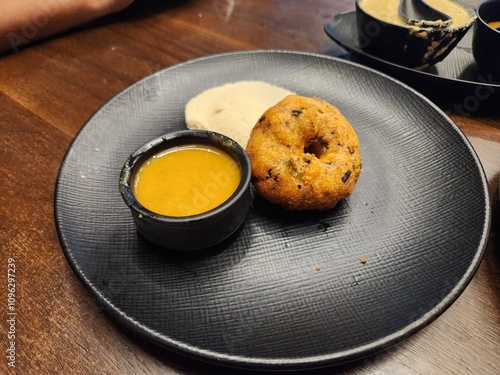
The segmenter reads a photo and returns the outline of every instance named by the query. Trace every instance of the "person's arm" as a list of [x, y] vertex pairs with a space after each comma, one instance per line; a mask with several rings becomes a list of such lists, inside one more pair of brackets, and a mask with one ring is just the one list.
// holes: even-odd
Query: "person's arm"
[[0, 0], [0, 51], [12, 50], [17, 51], [21, 47], [34, 41], [39, 40], [109, 14], [121, 11], [131, 4], [135, 0]]

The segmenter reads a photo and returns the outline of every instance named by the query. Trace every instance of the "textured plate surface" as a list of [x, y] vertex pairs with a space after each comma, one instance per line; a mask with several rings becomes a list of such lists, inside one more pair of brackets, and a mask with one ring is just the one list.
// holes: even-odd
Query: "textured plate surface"
[[468, 32], [453, 51], [441, 62], [423, 70], [418, 70], [402, 66], [371, 55], [363, 51], [358, 40], [358, 31], [356, 25], [356, 12], [347, 12], [335, 16], [325, 23], [325, 31], [329, 37], [346, 49], [357, 55], [371, 65], [404, 81], [410, 80], [412, 82], [424, 79], [428, 83], [466, 91], [475, 92], [478, 86], [484, 87], [486, 93], [491, 93], [500, 89], [500, 82], [494, 81], [490, 75], [481, 73], [474, 59], [472, 52], [472, 28]]
[[[90, 292], [112, 316], [132, 330], [162, 346], [196, 358], [239, 367], [267, 369], [296, 369], [330, 365], [359, 358], [393, 345], [431, 322], [456, 300], [475, 273], [483, 254], [489, 229], [490, 211], [485, 175], [469, 142], [447, 116], [419, 94], [390, 78], [356, 64], [324, 56], [281, 51], [256, 51], [218, 55], [191, 61], [164, 70], [143, 79], [113, 98], [90, 119], [74, 140], [62, 164], [55, 195], [56, 223], [66, 258]], [[262, 80], [304, 95], [321, 97], [338, 107], [352, 123], [360, 139], [364, 167], [353, 195], [327, 212], [286, 213], [256, 197], [247, 220], [233, 237], [205, 254], [185, 256], [168, 255], [140, 238], [118, 190], [118, 179], [123, 162], [138, 146], [162, 134], [184, 128], [183, 112], [186, 101], [207, 88], [237, 80]]]

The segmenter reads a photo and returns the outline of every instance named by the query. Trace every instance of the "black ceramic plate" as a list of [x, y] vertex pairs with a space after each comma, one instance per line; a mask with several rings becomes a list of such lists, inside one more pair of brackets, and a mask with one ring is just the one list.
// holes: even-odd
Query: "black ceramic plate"
[[[328, 36], [344, 48], [360, 57], [365, 62], [410, 84], [424, 80], [428, 84], [436, 86], [444, 86], [451, 89], [457, 89], [474, 94], [477, 90], [479, 96], [491, 95], [494, 91], [497, 95], [500, 88], [500, 82], [496, 82], [490, 75], [482, 73], [475, 62], [472, 52], [472, 29], [468, 32], [453, 51], [441, 62], [423, 70], [414, 69], [402, 66], [377, 57], [364, 52], [360, 46], [356, 24], [356, 12], [349, 12], [336, 15], [325, 23], [325, 30]], [[484, 89], [478, 92], [478, 86]]]
[[[425, 98], [391, 78], [355, 64], [325, 56], [281, 51], [258, 51], [225, 54], [199, 59], [168, 68], [141, 80], [112, 99], [89, 120], [73, 142], [61, 166], [55, 197], [56, 223], [64, 253], [77, 275], [105, 310], [125, 326], [164, 347], [195, 358], [237, 367], [267, 369], [298, 369], [330, 365], [359, 358], [393, 345], [430, 323], [456, 300], [473, 276], [483, 255], [489, 229], [490, 213], [486, 179], [474, 150], [452, 121]], [[174, 256], [155, 248], [137, 234], [131, 216], [118, 191], [118, 178], [125, 159], [141, 144], [161, 134], [185, 128], [183, 107], [190, 98], [210, 87], [241, 80], [262, 80], [308, 96], [318, 96], [336, 105], [352, 123], [360, 138], [363, 161], [362, 173], [353, 195], [328, 212], [287, 213], [255, 197], [250, 215], [239, 231], [226, 242], [202, 255]]]

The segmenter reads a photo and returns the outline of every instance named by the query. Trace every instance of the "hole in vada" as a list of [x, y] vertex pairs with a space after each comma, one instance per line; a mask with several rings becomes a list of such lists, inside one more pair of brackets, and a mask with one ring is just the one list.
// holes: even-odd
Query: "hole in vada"
[[304, 149], [304, 153], [308, 154], [312, 154], [319, 158], [323, 155], [328, 148], [328, 142], [327, 142], [323, 139], [320, 137], [319, 137], [311, 139], [305, 146]]

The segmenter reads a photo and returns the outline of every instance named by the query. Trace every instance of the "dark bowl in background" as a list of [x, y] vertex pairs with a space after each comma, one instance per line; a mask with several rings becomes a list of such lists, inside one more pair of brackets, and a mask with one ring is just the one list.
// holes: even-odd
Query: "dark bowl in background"
[[471, 18], [468, 24], [460, 28], [448, 27], [436, 28], [428, 27], [404, 26], [388, 23], [372, 16], [364, 11], [360, 5], [360, 0], [355, 0], [358, 35], [360, 47], [368, 53], [393, 63], [411, 68], [424, 69], [441, 61], [452, 51], [474, 23], [476, 16], [474, 9], [462, 1], [455, 0], [466, 8], [470, 13]]
[[500, 0], [489, 0], [479, 5], [477, 9], [478, 19], [474, 26], [472, 47], [474, 57], [481, 71], [485, 74], [491, 74], [496, 80], [500, 80], [500, 31], [488, 25], [489, 22], [500, 21]]
[[[250, 178], [251, 173], [250, 162], [245, 152], [237, 142], [221, 134], [203, 130], [184, 130], [167, 134], [152, 140], [143, 145], [128, 158], [123, 167], [119, 181], [119, 190], [125, 202], [129, 207], [135, 224], [139, 232], [148, 240], [162, 247], [179, 251], [190, 251], [203, 249], [217, 244], [229, 237], [239, 228], [244, 221], [249, 210], [251, 201]], [[241, 180], [236, 190], [230, 198], [216, 208], [197, 215], [181, 217], [174, 217], [162, 215], [153, 212], [141, 205], [134, 196], [131, 186], [135, 173], [145, 161], [154, 155], [166, 149], [192, 143], [204, 144], [214, 146], [230, 155], [240, 165], [241, 175]]]

